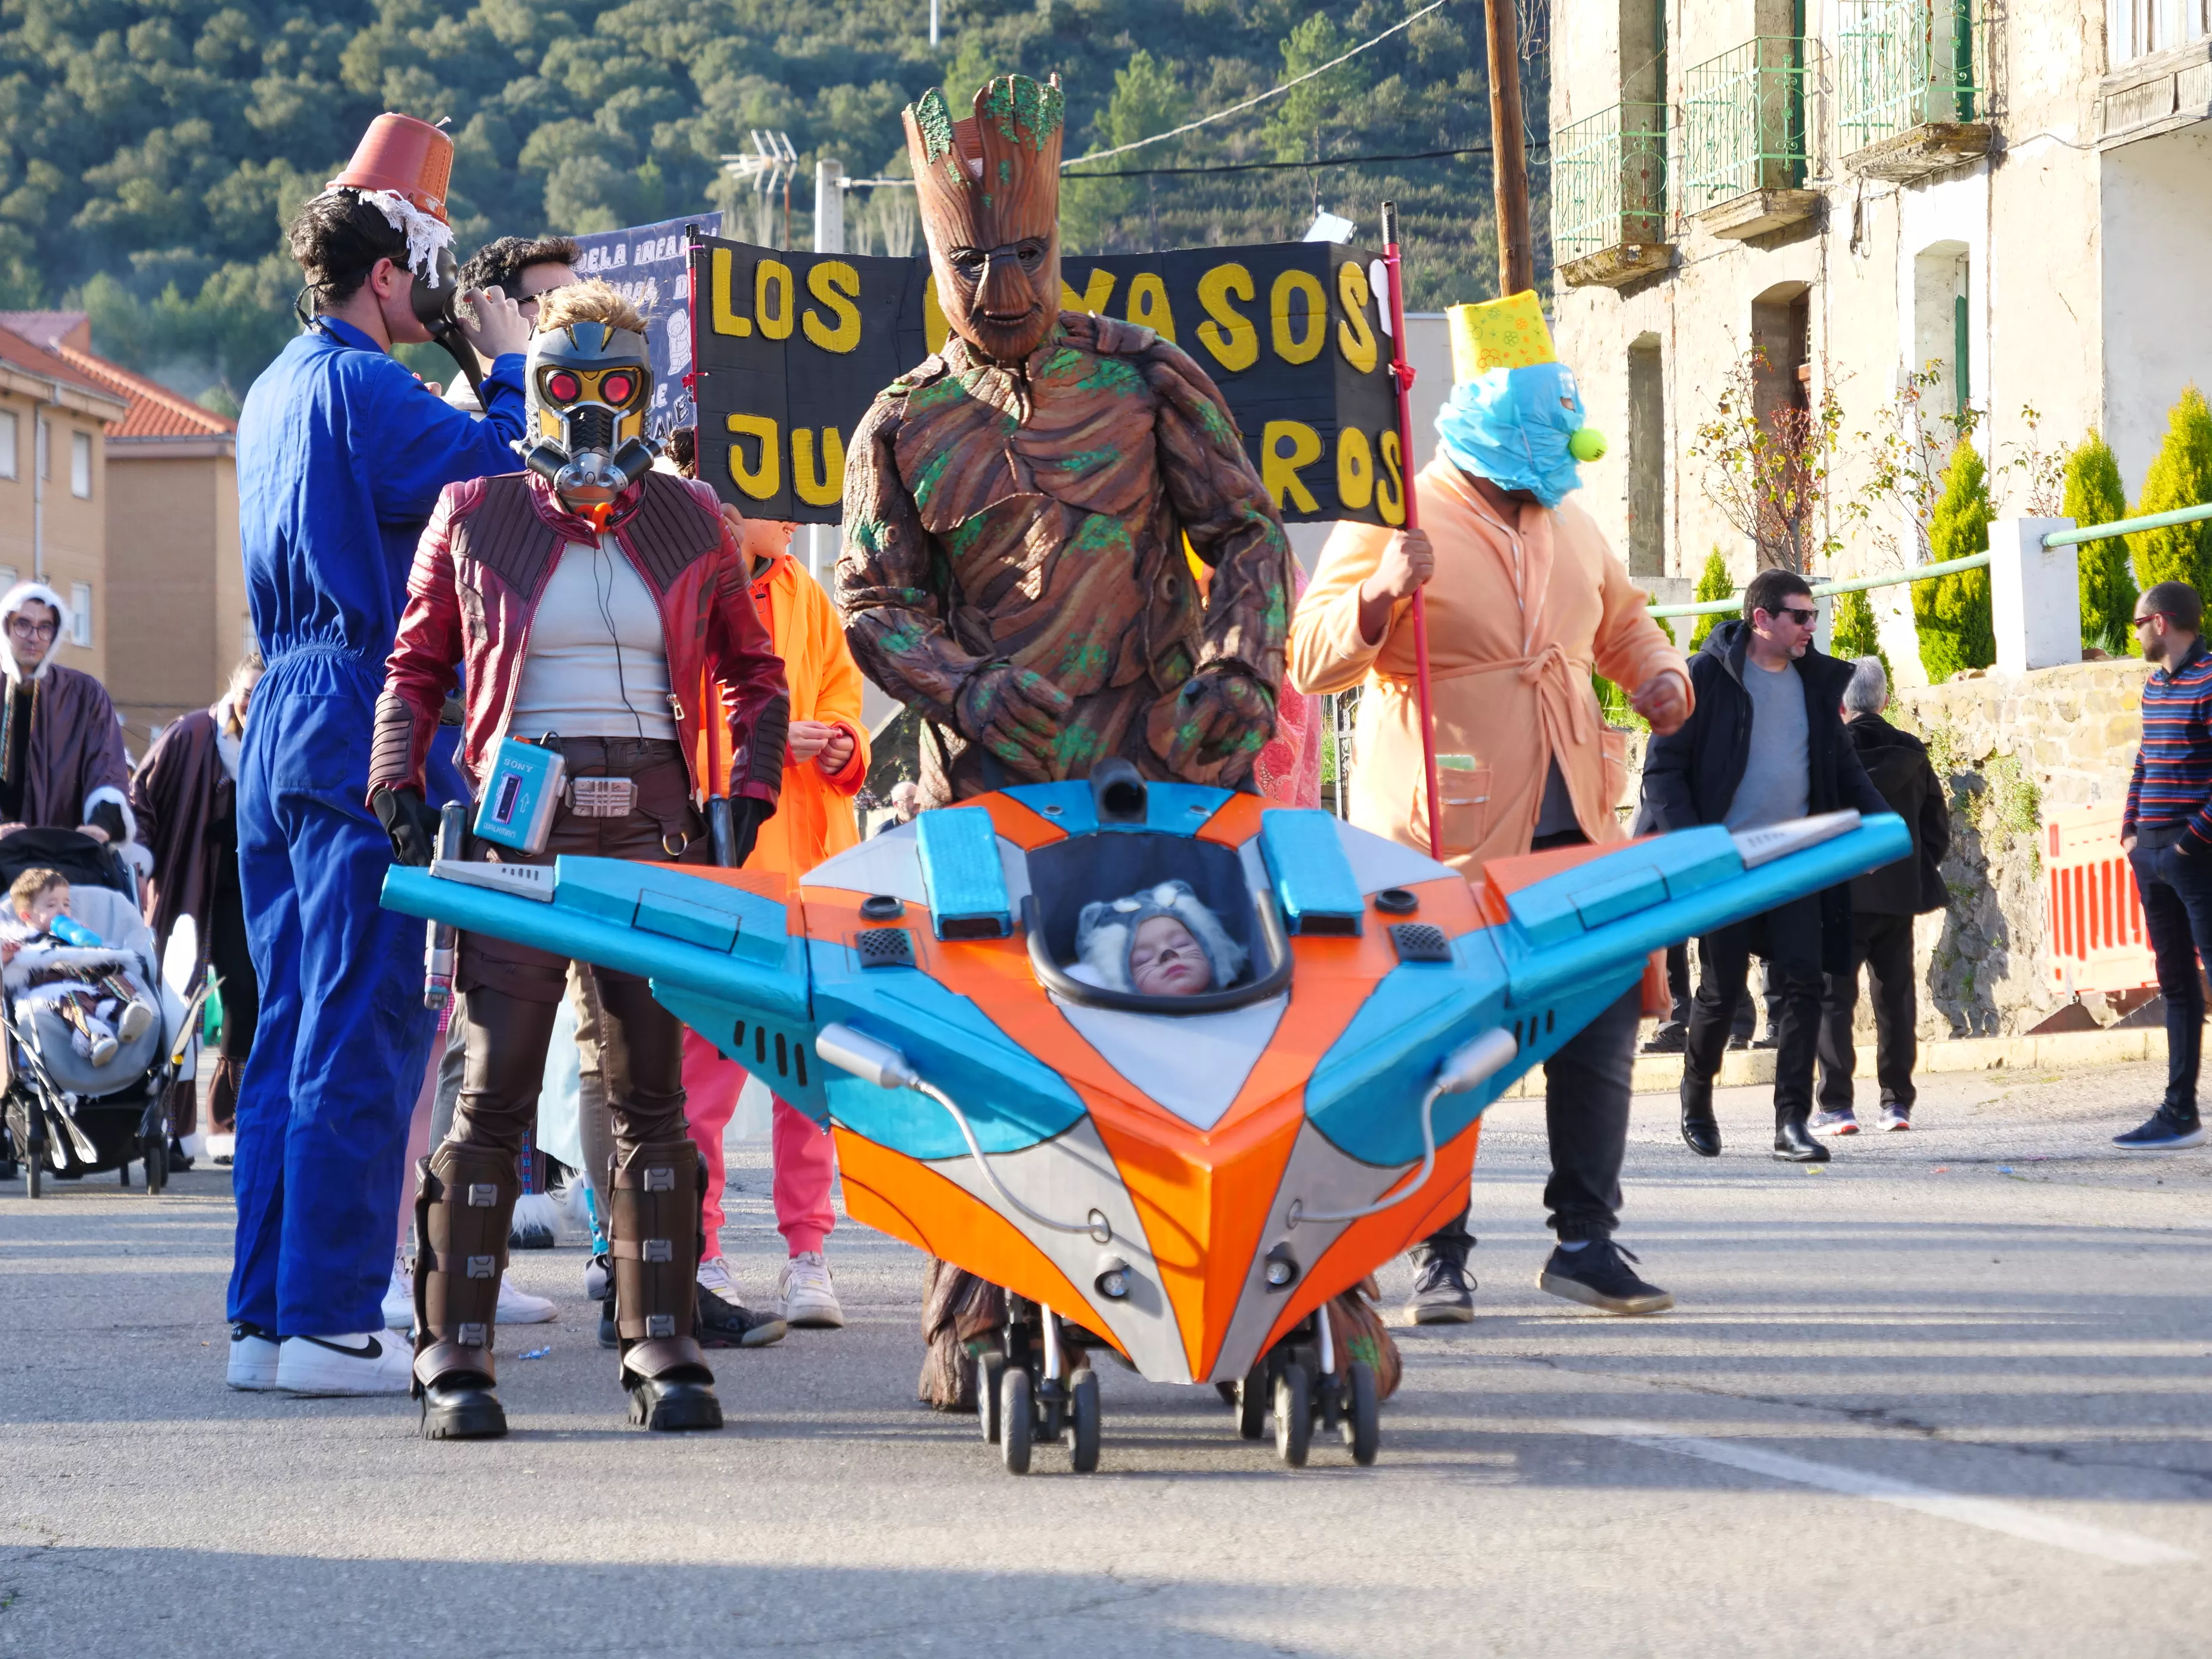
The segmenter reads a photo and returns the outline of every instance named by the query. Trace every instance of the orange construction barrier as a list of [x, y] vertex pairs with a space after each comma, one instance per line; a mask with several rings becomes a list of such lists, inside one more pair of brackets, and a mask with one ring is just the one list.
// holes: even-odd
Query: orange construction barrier
[[2125, 802], [2054, 810], [2045, 823], [2045, 874], [2050, 974], [2055, 984], [2069, 993], [2118, 993], [2156, 984], [2156, 974], [2136, 884], [2119, 838]]

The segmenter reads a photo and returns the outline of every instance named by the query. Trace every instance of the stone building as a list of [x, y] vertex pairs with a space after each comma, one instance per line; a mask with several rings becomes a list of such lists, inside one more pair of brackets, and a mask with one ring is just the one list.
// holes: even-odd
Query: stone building
[[[2172, 402], [2189, 381], [2212, 381], [2212, 315], [2194, 292], [2212, 240], [2212, 57], [2204, 9], [2130, 0], [2036, 0], [2007, 8], [1978, 0], [1559, 0], [1552, 77], [1553, 301], [1560, 353], [1577, 371], [1591, 419], [1615, 440], [1612, 459], [1587, 471], [1583, 502], [1644, 578], [1693, 578], [1712, 547], [1723, 550], [1738, 581], [1790, 550], [1723, 509], [1695, 439], [1754, 347], [1760, 362], [1740, 389], [1764, 430], [1781, 432], [1832, 393], [1842, 413], [1833, 471], [1804, 530], [1820, 574], [1863, 574], [1926, 556], [1912, 516], [1892, 495], [1869, 496], [1881, 434], [1923, 434], [1948, 453], [1951, 418], [1975, 416], [2000, 514], [2032, 512], [2027, 464], [2101, 428], [2114, 446], [2130, 493], [2139, 489]], [[1919, 672], [1903, 589], [1878, 594], [1886, 647], [1902, 678]]]
[[105, 526], [105, 572], [94, 631], [98, 666], [81, 653], [68, 660], [101, 676], [127, 727], [126, 744], [133, 757], [143, 752], [156, 728], [218, 696], [240, 653], [252, 645], [239, 539], [234, 422], [94, 354], [83, 313], [0, 313], [0, 341], [34, 348], [61, 372], [106, 394], [116, 409], [99, 447], [106, 480], [100, 507]]

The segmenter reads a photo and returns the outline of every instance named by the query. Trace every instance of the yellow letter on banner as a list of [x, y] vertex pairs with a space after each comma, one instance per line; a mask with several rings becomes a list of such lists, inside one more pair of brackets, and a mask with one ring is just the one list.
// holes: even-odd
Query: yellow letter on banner
[[1197, 337], [1225, 372], [1237, 373], [1250, 368], [1258, 357], [1257, 332], [1250, 320], [1229, 304], [1232, 297], [1249, 303], [1256, 295], [1251, 274], [1244, 265], [1232, 262], [1213, 267], [1202, 276], [1197, 286], [1198, 296], [1209, 318], [1198, 327]]
[[[1290, 364], [1303, 365], [1318, 356], [1326, 340], [1327, 299], [1319, 280], [1307, 270], [1292, 269], [1283, 271], [1273, 283], [1270, 303], [1273, 346], [1279, 356]], [[1301, 295], [1305, 301], [1305, 331], [1302, 337], [1292, 335], [1291, 295]]]
[[740, 443], [734, 441], [729, 446], [728, 464], [732, 480], [742, 492], [755, 501], [768, 501], [781, 492], [781, 440], [777, 423], [772, 417], [732, 414], [727, 417], [726, 427], [732, 439], [752, 438], [761, 444], [761, 458], [757, 468], [748, 471], [744, 463], [744, 452]]
[[1094, 268], [1088, 277], [1085, 292], [1079, 296], [1063, 279], [1062, 299], [1064, 309], [1094, 314], [1103, 312], [1113, 292], [1116, 279], [1110, 270]]
[[843, 491], [846, 452], [837, 428], [823, 428], [823, 469], [819, 477], [816, 474], [813, 430], [796, 428], [791, 434], [794, 491], [804, 503], [816, 507], [840, 503]]
[[715, 333], [739, 337], [748, 337], [752, 331], [750, 320], [735, 313], [731, 303], [732, 255], [728, 249], [716, 249], [712, 252], [711, 308], [712, 328]]
[[842, 354], [853, 352], [860, 343], [862, 324], [858, 308], [853, 302], [861, 291], [857, 269], [842, 260], [817, 262], [810, 270], [806, 284], [811, 294], [836, 319], [834, 325], [825, 325], [819, 312], [810, 307], [802, 319], [805, 337], [825, 351]]
[[1148, 327], [1170, 343], [1177, 343], [1176, 328], [1164, 279], [1155, 272], [1141, 272], [1133, 278], [1129, 290], [1127, 320], [1139, 325]]
[[1382, 431], [1379, 440], [1381, 470], [1376, 493], [1377, 512], [1384, 525], [1396, 528], [1406, 522], [1405, 493], [1399, 432], [1394, 428]]
[[1337, 490], [1340, 507], [1347, 512], [1364, 511], [1372, 503], [1375, 489], [1374, 459], [1367, 435], [1358, 428], [1347, 426], [1340, 430], [1336, 453]]
[[[763, 337], [778, 341], [788, 338], [793, 331], [794, 319], [794, 287], [793, 273], [787, 265], [773, 259], [761, 259], [756, 269], [756, 296], [755, 314]], [[770, 298], [772, 289], [778, 296], [772, 310]]]
[[[1261, 481], [1281, 510], [1295, 509], [1310, 514], [1320, 511], [1316, 497], [1298, 476], [1299, 470], [1320, 459], [1324, 448], [1318, 433], [1309, 424], [1291, 421], [1271, 421], [1264, 424], [1261, 447]], [[1290, 443], [1287, 453], [1281, 447], [1285, 439]]]
[[1360, 375], [1371, 372], [1377, 361], [1377, 343], [1365, 312], [1372, 293], [1364, 269], [1358, 261], [1352, 258], [1338, 267], [1337, 292], [1345, 314], [1337, 329], [1338, 348], [1347, 363]]

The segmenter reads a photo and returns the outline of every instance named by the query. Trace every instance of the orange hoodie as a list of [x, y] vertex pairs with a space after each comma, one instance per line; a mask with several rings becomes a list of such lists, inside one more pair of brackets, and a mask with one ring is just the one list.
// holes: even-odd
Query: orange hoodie
[[813, 760], [786, 764], [777, 813], [761, 828], [747, 870], [779, 872], [793, 878], [860, 841], [852, 799], [866, 780], [870, 761], [869, 738], [862, 723], [862, 677], [846, 642], [841, 619], [823, 588], [785, 550], [750, 585], [750, 599], [784, 665], [792, 719], [835, 723], [852, 734], [854, 751], [842, 771], [832, 778]]

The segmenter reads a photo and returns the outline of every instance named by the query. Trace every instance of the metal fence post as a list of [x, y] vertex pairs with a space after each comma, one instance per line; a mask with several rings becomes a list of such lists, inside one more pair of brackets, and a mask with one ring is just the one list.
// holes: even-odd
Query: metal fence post
[[2080, 661], [2081, 656], [2077, 562], [2073, 547], [2045, 548], [2045, 536], [2074, 528], [2071, 520], [2034, 518], [1993, 520], [1989, 528], [1990, 588], [1997, 670], [2018, 672]]

